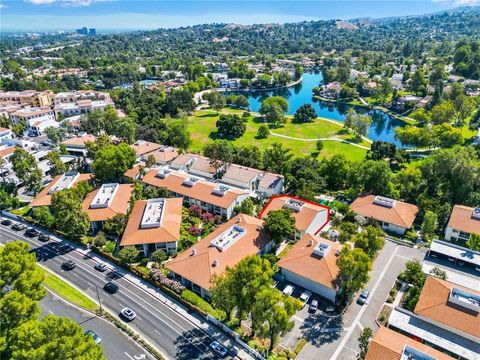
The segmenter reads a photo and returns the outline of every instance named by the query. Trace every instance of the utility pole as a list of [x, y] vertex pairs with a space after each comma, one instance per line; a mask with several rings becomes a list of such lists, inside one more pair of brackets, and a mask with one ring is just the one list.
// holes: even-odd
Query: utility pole
[[103, 309], [102, 310], [102, 305], [99, 293], [98, 286], [96, 285], [95, 284], [97, 296], [100, 307], [101, 312]]

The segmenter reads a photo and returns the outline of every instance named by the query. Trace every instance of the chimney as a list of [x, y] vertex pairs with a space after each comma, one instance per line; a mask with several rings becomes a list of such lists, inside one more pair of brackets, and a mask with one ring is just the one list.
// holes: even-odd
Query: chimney
[[314, 243], [313, 239], [310, 239], [308, 245], [309, 246], [313, 246], [314, 244]]

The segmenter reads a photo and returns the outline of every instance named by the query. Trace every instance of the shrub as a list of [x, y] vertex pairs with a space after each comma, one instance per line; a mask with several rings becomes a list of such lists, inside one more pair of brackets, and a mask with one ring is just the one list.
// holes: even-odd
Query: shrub
[[200, 206], [196, 205], [191, 205], [188, 210], [190, 215], [200, 217], [202, 213], [202, 210]]
[[167, 287], [173, 291], [178, 294], [182, 294], [182, 293], [185, 289], [185, 288], [181, 283], [166, 276], [161, 270], [157, 269], [152, 269], [149, 274], [150, 278], [155, 281], [162, 285]]
[[200, 217], [202, 221], [209, 224], [213, 222], [214, 218], [213, 214], [212, 214], [208, 212], [204, 212]]
[[188, 229], [188, 233], [194, 236], [200, 236], [202, 233], [202, 229], [198, 227], [192, 226], [191, 225]]
[[116, 242], [114, 241], [108, 241], [103, 248], [103, 251], [107, 252], [105, 253], [113, 254], [113, 253], [115, 250], [116, 246]]
[[201, 297], [189, 290], [184, 290], [181, 294], [182, 298], [183, 298], [190, 303], [196, 306], [217, 319], [222, 320], [224, 317], [225, 319], [225, 315], [222, 311], [214, 309], [209, 303], [201, 298]]

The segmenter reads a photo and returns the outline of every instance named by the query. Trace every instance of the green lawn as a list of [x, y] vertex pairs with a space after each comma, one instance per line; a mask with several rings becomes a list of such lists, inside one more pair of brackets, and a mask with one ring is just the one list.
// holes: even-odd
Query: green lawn
[[54, 292], [59, 296], [70, 302], [88, 310], [93, 311], [98, 308], [97, 304], [85, 295], [80, 292], [67, 283], [56, 276], [47, 270], [41, 267], [38, 267], [45, 273], [44, 285], [48, 288]]
[[[272, 129], [272, 131], [278, 134], [305, 139], [309, 139], [335, 137], [345, 140], [353, 140], [352, 135], [343, 133], [343, 128], [341, 123], [334, 123], [318, 118], [313, 123], [303, 124], [293, 124], [289, 121], [282, 128]], [[271, 135], [266, 139], [255, 139], [260, 123], [253, 115], [248, 118], [246, 133], [242, 137], [232, 142], [235, 145], [253, 145], [263, 148], [268, 148], [274, 143], [282, 143], [285, 147], [290, 148], [297, 156], [308, 155], [315, 151], [316, 141], [306, 141], [290, 139]], [[200, 153], [204, 145], [216, 139], [216, 122], [219, 118], [215, 110], [202, 110], [197, 112], [189, 120], [189, 129], [192, 139], [192, 143], [190, 149]], [[359, 160], [365, 157], [366, 150], [354, 146], [349, 144], [336, 141], [324, 141], [324, 147], [320, 155], [329, 157], [337, 153], [344, 153], [347, 158], [351, 160]], [[226, 109], [222, 112], [235, 113], [242, 116], [243, 110]], [[369, 146], [369, 143], [361, 140], [360, 145]]]
[[31, 209], [27, 206], [25, 206], [20, 208], [11, 210], [10, 212], [16, 215], [23, 216], [27, 214], [30, 210]]

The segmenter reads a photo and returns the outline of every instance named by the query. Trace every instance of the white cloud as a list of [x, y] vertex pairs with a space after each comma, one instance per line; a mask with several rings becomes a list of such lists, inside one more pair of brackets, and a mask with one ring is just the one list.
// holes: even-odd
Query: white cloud
[[98, 1], [102, 1], [100, 0], [26, 0], [29, 2], [35, 5], [47, 5], [55, 3], [57, 3], [63, 6], [88, 6], [94, 2]]
[[471, 5], [475, 5], [479, 3], [480, 3], [480, 0], [433, 0], [434, 3], [447, 3], [452, 4], [458, 6]]

